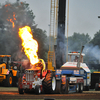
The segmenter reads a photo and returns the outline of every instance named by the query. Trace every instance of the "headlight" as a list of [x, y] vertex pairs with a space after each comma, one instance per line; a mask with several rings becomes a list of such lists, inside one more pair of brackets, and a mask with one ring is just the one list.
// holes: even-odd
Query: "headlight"
[[14, 69], [17, 69], [17, 66], [14, 66]]
[[3, 69], [5, 69], [5, 66], [3, 66]]
[[88, 75], [87, 79], [91, 78], [89, 77]]

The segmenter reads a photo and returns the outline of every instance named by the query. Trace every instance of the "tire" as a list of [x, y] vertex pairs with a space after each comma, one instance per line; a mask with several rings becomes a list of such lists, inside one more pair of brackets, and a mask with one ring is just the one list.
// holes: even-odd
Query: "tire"
[[66, 91], [65, 91], [67, 95], [69, 92], [69, 82], [67, 78], [66, 83]]
[[76, 93], [80, 92], [79, 91], [79, 84], [76, 84]]
[[85, 86], [84, 89], [84, 91], [89, 91], [90, 86], [89, 88], [89, 86]]
[[5, 86], [10, 87], [12, 86], [12, 81], [13, 81], [11, 72], [10, 74], [6, 76], [5, 85]]
[[79, 86], [79, 93], [82, 93], [83, 91], [83, 83], [80, 83]]
[[17, 77], [13, 77], [13, 81], [12, 86], [17, 87], [18, 87], [18, 78]]
[[25, 93], [29, 93], [29, 90], [25, 89], [24, 92]]
[[19, 94], [24, 94], [23, 89], [19, 89], [21, 88], [19, 86], [18, 89]]
[[65, 84], [61, 84], [61, 93], [64, 94], [66, 93], [67, 85], [65, 80]]
[[35, 93], [38, 94], [42, 93], [41, 92], [41, 89], [39, 85], [36, 85], [35, 89]]
[[99, 89], [99, 84], [97, 82], [95, 85], [95, 91], [98, 91]]
[[54, 75], [52, 74], [54, 73], [47, 73], [46, 78], [45, 76], [45, 80], [44, 78], [42, 85], [43, 83], [43, 89], [45, 93], [55, 93], [56, 85], [56, 79]]
[[56, 80], [56, 93], [59, 94], [61, 93], [61, 80]]

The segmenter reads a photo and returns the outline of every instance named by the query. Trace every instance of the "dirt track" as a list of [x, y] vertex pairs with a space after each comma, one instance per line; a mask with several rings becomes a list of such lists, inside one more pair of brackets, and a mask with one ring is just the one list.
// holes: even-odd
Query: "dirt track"
[[50, 98], [59, 99], [89, 99], [87, 100], [92, 99], [96, 99], [100, 100], [100, 91], [83, 91], [83, 93], [77, 93], [63, 94], [43, 94], [39, 95], [33, 94], [26, 94], [26, 93], [22, 95], [19, 94], [17, 90], [17, 88], [12, 87], [14, 88], [10, 88], [0, 87], [0, 100], [7, 99], [5, 100], [12, 99], [35, 99], [33, 100], [38, 99]]

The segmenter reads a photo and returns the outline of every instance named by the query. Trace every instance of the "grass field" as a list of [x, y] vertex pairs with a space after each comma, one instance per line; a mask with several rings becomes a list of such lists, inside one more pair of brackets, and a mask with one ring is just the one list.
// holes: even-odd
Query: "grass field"
[[0, 91], [18, 91], [18, 87], [9, 87], [11, 88], [7, 87], [0, 87]]

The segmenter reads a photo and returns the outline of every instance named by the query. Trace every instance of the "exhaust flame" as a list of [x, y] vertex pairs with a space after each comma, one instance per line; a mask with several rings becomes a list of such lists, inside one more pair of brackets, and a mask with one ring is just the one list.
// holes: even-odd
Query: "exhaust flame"
[[34, 40], [32, 35], [31, 28], [28, 26], [26, 26], [22, 28], [19, 28], [19, 33], [18, 31], [19, 35], [19, 36], [22, 40], [22, 46], [26, 55], [30, 61], [32, 65], [38, 62], [39, 60], [37, 55], [38, 49], [38, 44], [36, 40]]

